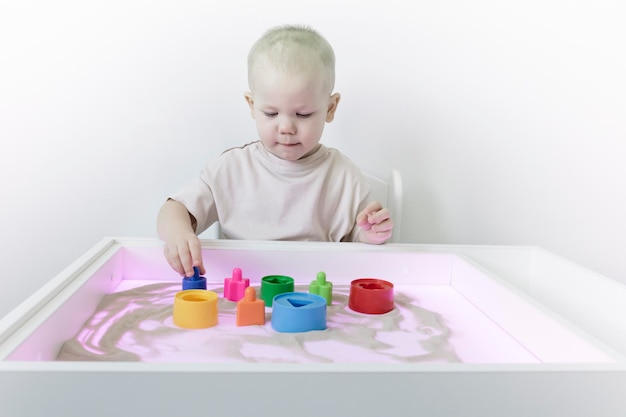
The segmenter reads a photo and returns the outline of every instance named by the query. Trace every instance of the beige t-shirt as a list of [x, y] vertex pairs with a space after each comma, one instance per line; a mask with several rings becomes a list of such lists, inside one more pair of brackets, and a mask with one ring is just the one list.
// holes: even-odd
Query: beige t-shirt
[[369, 186], [358, 167], [337, 150], [321, 145], [318, 151], [303, 159], [295, 161], [283, 160], [268, 152], [259, 141], [241, 147], [228, 150], [205, 166], [198, 177], [171, 198], [182, 203], [197, 220], [196, 234], [199, 234], [216, 221], [220, 222], [221, 230], [225, 237], [231, 239], [264, 240], [340, 241], [355, 241], [360, 227], [355, 225], [357, 215], [365, 206], [369, 197]]

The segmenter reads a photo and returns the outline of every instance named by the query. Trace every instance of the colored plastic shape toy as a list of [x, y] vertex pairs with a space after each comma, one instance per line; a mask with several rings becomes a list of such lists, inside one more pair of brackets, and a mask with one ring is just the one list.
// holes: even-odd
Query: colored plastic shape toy
[[247, 287], [243, 298], [237, 302], [236, 323], [237, 326], [259, 325], [265, 325], [265, 304], [263, 300], [256, 298], [256, 290], [252, 287]]
[[332, 282], [326, 280], [326, 274], [323, 272], [318, 272], [316, 279], [310, 283], [309, 288], [309, 293], [319, 295], [326, 299], [327, 304], [329, 307], [332, 303]]
[[271, 320], [272, 328], [278, 332], [291, 333], [326, 329], [326, 313], [327, 307], [325, 299], [318, 295], [299, 292], [290, 292], [277, 295], [273, 300], [273, 306]]
[[205, 290], [207, 289], [206, 278], [200, 276], [198, 267], [193, 267], [194, 271], [194, 275], [190, 277], [183, 277], [182, 288], [184, 290], [198, 289]]
[[218, 323], [218, 312], [217, 303], [218, 297], [216, 293], [212, 291], [193, 289], [195, 290], [187, 290], [176, 293], [174, 301], [173, 316], [174, 324], [182, 328], [195, 329], [206, 328], [214, 326]]
[[266, 276], [261, 279], [261, 283], [260, 298], [263, 299], [267, 307], [272, 307], [272, 301], [276, 295], [288, 292], [294, 292], [294, 279], [288, 276], [276, 275], [272, 275], [270, 276]]
[[383, 314], [393, 310], [394, 306], [393, 284], [384, 280], [372, 278], [364, 278], [351, 281], [349, 300], [349, 308], [357, 312], [368, 314]]
[[232, 274], [232, 278], [224, 278], [224, 298], [236, 302], [240, 300], [244, 297], [244, 292], [249, 286], [249, 278], [242, 278], [242, 270], [239, 268], [234, 268]]

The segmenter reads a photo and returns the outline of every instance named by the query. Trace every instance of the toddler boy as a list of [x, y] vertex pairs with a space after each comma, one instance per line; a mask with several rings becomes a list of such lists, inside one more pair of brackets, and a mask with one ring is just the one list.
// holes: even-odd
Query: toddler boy
[[369, 187], [359, 169], [345, 156], [335, 149], [325, 147], [320, 141], [325, 124], [333, 120], [340, 98], [339, 93], [333, 93], [335, 58], [331, 45], [313, 29], [299, 26], [281, 26], [267, 31], [252, 47], [248, 57], [248, 79], [250, 91], [244, 94], [257, 128], [259, 141], [228, 150], [205, 166], [198, 177], [164, 203], [158, 215], [157, 226], [159, 235], [165, 243], [164, 254], [171, 267], [181, 275], [192, 276], [195, 265], [205, 274], [198, 235], [217, 220], [225, 237], [233, 239], [272, 240], [357, 241], [374, 244], [385, 243], [391, 236], [393, 225], [388, 210], [375, 201], [369, 202]]

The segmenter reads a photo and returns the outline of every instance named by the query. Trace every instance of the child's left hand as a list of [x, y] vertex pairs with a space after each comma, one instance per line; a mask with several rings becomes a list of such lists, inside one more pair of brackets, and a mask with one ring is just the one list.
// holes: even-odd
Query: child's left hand
[[356, 220], [357, 225], [362, 229], [359, 235], [359, 241], [372, 244], [381, 244], [386, 242], [392, 235], [393, 223], [388, 209], [382, 207], [382, 205], [377, 201], [373, 201], [366, 206], [365, 209], [358, 214]]

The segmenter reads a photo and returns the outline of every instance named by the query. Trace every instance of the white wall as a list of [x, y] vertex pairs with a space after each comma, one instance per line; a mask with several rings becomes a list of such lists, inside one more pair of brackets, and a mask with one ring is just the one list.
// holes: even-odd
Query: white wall
[[403, 235], [405, 242], [539, 245], [626, 284], [626, 168], [622, 162], [626, 149], [626, 52], [625, 9], [615, 1], [432, 1], [340, 2], [248, 1], [218, 6], [202, 1], [53, 2], [13, 0], [0, 3], [0, 186], [1, 267], [0, 318], [104, 236], [155, 236], [155, 216], [163, 199], [197, 172], [205, 160], [227, 148], [254, 139], [255, 130], [241, 95], [246, 87], [245, 58], [249, 47], [266, 28], [281, 23], [308, 23], [318, 29], [334, 44], [338, 58], [337, 90], [344, 96], [336, 120], [327, 127], [324, 143], [338, 147], [371, 172], [382, 175], [395, 166], [403, 172], [407, 196]]

